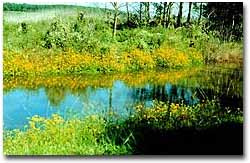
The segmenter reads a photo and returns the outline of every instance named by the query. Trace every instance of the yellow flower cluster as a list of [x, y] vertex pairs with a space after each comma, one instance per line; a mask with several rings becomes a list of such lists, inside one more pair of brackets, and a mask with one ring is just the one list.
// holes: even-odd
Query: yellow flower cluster
[[177, 118], [180, 120], [184, 120], [190, 118], [190, 115], [193, 114], [196, 109], [196, 107], [200, 108], [200, 104], [195, 107], [188, 106], [182, 103], [181, 104], [175, 103], [168, 104], [163, 102], [156, 102], [155, 100], [154, 105], [154, 106], [150, 108], [146, 108], [146, 107], [140, 104], [135, 107], [137, 116], [133, 116], [132, 118], [136, 118], [134, 117], [140, 118], [137, 120], [145, 120], [153, 122], [161, 122], [167, 120], [169, 120], [169, 118]]
[[34, 75], [62, 74], [75, 74], [92, 72], [127, 72], [143, 70], [153, 70], [158, 67], [165, 68], [173, 68], [184, 67], [192, 65], [193, 63], [197, 64], [203, 62], [200, 54], [194, 50], [190, 50], [190, 52], [184, 53], [173, 48], [166, 47], [162, 47], [150, 53], [146, 53], [141, 50], [137, 49], [133, 50], [129, 53], [123, 53], [119, 54], [115, 53], [110, 53], [103, 55], [96, 55], [85, 53], [83, 54], [75, 52], [72, 50], [65, 51], [60, 54], [54, 54], [50, 52], [41, 52], [25, 51], [17, 53], [12, 52], [8, 51], [4, 51], [4, 74], [7, 75], [17, 76]]
[[136, 49], [131, 52], [132, 53], [124, 53], [123, 56], [122, 60], [123, 60], [122, 64], [129, 65], [126, 67], [128, 67], [127, 71], [136, 70], [150, 70], [155, 68], [155, 62], [151, 54], [147, 53], [144, 52], [138, 49]]
[[167, 47], [162, 47], [156, 50], [155, 51], [156, 55], [155, 56], [158, 64], [162, 67], [174, 68], [190, 66], [192, 65], [192, 61], [189, 57], [189, 52], [184, 53], [173, 48]]

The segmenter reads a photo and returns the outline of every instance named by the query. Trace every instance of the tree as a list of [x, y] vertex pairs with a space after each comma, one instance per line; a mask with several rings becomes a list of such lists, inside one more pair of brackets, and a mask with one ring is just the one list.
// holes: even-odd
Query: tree
[[211, 3], [207, 3], [207, 5], [203, 6], [204, 12], [203, 10], [203, 14], [208, 20], [207, 28], [210, 30], [214, 30], [217, 31], [219, 37], [224, 40], [239, 40], [243, 38], [243, 3], [241, 2], [223, 2], [213, 3], [209, 2]]
[[189, 25], [190, 24], [191, 14], [192, 6], [192, 2], [189, 2], [189, 8], [187, 20], [186, 24]]
[[167, 8], [167, 13], [165, 14], [167, 14], [166, 18], [167, 18], [166, 22], [165, 27], [168, 28], [170, 22], [171, 14], [171, 9], [173, 5], [173, 2], [169, 2]]
[[127, 14], [127, 23], [131, 22], [130, 21], [130, 17], [129, 8], [128, 2], [126, 2], [126, 6]]
[[141, 25], [142, 22], [142, 13], [143, 3], [141, 2], [138, 4], [140, 5], [139, 14], [139, 19]]
[[177, 18], [176, 27], [180, 27], [181, 25], [182, 11], [183, 6], [183, 2], [180, 2], [179, 6], [179, 10]]
[[199, 24], [201, 19], [202, 13], [202, 8], [203, 4], [204, 3], [200, 2], [200, 8], [199, 6], [200, 9], [198, 21], [198, 25]]
[[163, 26], [166, 27], [166, 24], [167, 20], [166, 22], [167, 14], [166, 16], [167, 12], [166, 10], [167, 6], [167, 2], [163, 2]]
[[148, 25], [150, 21], [150, 2], [144, 2], [145, 10], [145, 19], [146, 23], [144, 23]]
[[158, 21], [158, 24], [163, 24], [164, 20], [163, 22], [164, 13], [165, 14], [163, 10], [164, 10], [164, 7], [162, 2], [158, 3], [157, 2], [153, 3], [154, 8], [156, 9], [156, 13], [155, 17]]
[[193, 2], [192, 5], [193, 5], [192, 9], [192, 13], [194, 13], [199, 17], [195, 19], [197, 20], [197, 23], [199, 26], [203, 13], [203, 5], [207, 3], [202, 2], [198, 3], [200, 2]]
[[119, 9], [118, 2], [111, 2], [112, 5], [114, 9], [114, 13], [113, 26], [113, 37], [117, 36], [116, 35], [117, 23], [119, 13]]

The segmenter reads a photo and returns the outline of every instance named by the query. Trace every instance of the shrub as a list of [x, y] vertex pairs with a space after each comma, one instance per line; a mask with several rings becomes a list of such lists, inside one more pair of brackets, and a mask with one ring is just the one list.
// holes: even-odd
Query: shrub
[[49, 28], [46, 33], [43, 39], [43, 47], [50, 49], [51, 48], [61, 48], [63, 49], [68, 47], [69, 35], [71, 32], [70, 25], [66, 23], [62, 22], [62, 20], [60, 19], [56, 19], [51, 23]]

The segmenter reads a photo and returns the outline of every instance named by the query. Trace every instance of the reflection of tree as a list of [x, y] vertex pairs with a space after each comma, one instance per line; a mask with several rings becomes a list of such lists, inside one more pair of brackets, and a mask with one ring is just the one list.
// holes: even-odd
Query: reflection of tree
[[158, 100], [162, 101], [166, 100], [167, 96], [166, 98], [165, 85], [158, 85], [154, 84], [149, 87], [151, 88], [141, 87], [137, 88], [133, 88], [132, 95], [133, 99], [138, 100], [141, 102], [149, 100]]
[[[203, 76], [206, 76], [208, 80], [204, 80], [204, 78], [202, 77], [196, 79], [199, 84], [198, 88], [196, 87], [197, 96], [200, 98], [204, 98], [211, 99], [217, 98], [220, 102], [221, 106], [224, 107], [230, 106], [235, 108], [240, 107], [238, 108], [243, 108], [243, 77], [242, 79], [243, 74], [242, 71], [236, 70], [231, 71], [220, 69], [220, 72], [216, 71], [211, 71], [201, 72], [204, 74]], [[204, 96], [205, 93], [205, 98]]]
[[156, 99], [162, 101], [166, 100], [165, 87], [165, 85], [153, 85], [153, 92], [152, 90], [153, 99]]
[[197, 98], [192, 96], [192, 91], [191, 89], [179, 86], [167, 84], [163, 85], [158, 85], [154, 84], [147, 88], [146, 87], [140, 88], [133, 88], [132, 93], [132, 98], [137, 102], [142, 102], [156, 100], [162, 101], [177, 102], [182, 102], [182, 101], [186, 104], [193, 104], [198, 100]]
[[65, 97], [66, 92], [65, 88], [61, 87], [57, 87], [53, 88], [45, 88], [45, 91], [50, 103], [51, 103], [51, 105], [57, 106], [62, 102]]
[[112, 109], [112, 88], [110, 88], [109, 91], [109, 109]]

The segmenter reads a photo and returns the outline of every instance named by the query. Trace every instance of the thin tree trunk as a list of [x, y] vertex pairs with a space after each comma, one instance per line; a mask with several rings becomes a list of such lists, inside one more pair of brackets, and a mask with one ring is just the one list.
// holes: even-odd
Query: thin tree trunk
[[127, 15], [127, 24], [130, 20], [130, 16], [129, 11], [128, 2], [126, 2]]
[[166, 28], [168, 28], [170, 22], [171, 16], [171, 8], [173, 4], [173, 2], [169, 2], [169, 4], [167, 10], [167, 16], [168, 14], [167, 21]]
[[116, 2], [114, 2], [110, 4], [114, 5], [113, 6], [115, 11], [113, 12], [115, 12], [114, 15], [113, 29], [113, 37], [117, 36], [116, 35], [117, 22], [118, 16], [118, 3]]
[[162, 3], [164, 4], [163, 11], [163, 27], [166, 27], [166, 19], [167, 15], [166, 17], [167, 10], [166, 12], [167, 2]]
[[167, 29], [170, 21], [171, 10], [172, 2], [169, 2], [167, 6], [167, 16], [166, 20], [167, 18], [165, 26]]
[[147, 22], [149, 25], [150, 17], [150, 2], [147, 2]]
[[116, 34], [117, 22], [117, 16], [116, 12], [114, 18], [113, 31], [113, 35], [115, 38]]
[[160, 2], [160, 18], [159, 23], [161, 26], [163, 21], [163, 17], [162, 6], [163, 2]]
[[140, 2], [140, 8], [139, 13], [140, 25], [142, 21], [142, 2]]
[[189, 9], [188, 13], [187, 22], [185, 23], [190, 24], [191, 15], [192, 3], [193, 2], [189, 2]]
[[199, 24], [201, 19], [202, 13], [202, 7], [203, 3], [201, 1], [200, 6], [200, 10], [199, 14], [198, 23]]
[[148, 25], [150, 20], [150, 10], [149, 12], [150, 8], [149, 5], [150, 7], [150, 3], [148, 2], [144, 2], [145, 10], [145, 14], [144, 12], [146, 19], [145, 20], [146, 22], [144, 23]]
[[182, 11], [183, 6], [183, 2], [180, 2], [178, 15], [177, 18], [177, 20], [176, 27], [180, 27], [181, 25]]

